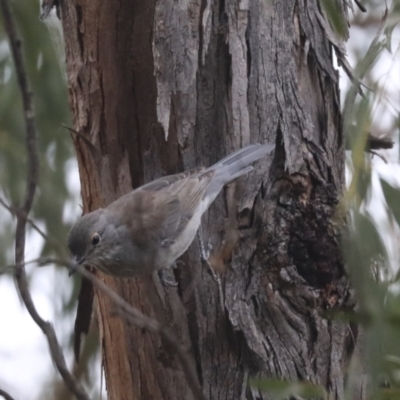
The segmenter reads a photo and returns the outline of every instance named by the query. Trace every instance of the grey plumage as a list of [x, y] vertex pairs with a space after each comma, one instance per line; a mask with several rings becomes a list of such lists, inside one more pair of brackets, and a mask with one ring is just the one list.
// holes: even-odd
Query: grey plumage
[[129, 277], [151, 272], [171, 265], [178, 257], [184, 253], [193, 240], [201, 222], [201, 217], [225, 185], [254, 168], [250, 165], [274, 149], [274, 145], [266, 144], [253, 144], [239, 150], [206, 169], [202, 168], [160, 178], [136, 189], [117, 200], [104, 209], [99, 209], [80, 218], [73, 227], [68, 237], [68, 247], [79, 264], [87, 263], [111, 275]]

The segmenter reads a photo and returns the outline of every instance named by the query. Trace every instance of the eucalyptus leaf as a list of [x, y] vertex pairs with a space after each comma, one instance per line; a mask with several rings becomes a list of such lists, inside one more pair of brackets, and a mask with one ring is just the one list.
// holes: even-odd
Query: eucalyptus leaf
[[268, 393], [274, 400], [277, 400], [289, 398], [292, 396], [299, 396], [306, 399], [316, 398], [321, 399], [327, 399], [326, 393], [323, 387], [315, 385], [309, 382], [301, 381], [286, 381], [270, 379], [251, 379], [251, 385], [259, 389], [260, 391]]
[[389, 209], [392, 213], [398, 224], [400, 225], [400, 188], [396, 188], [392, 186], [386, 181], [382, 179], [380, 179], [381, 186], [384, 194], [387, 205]]

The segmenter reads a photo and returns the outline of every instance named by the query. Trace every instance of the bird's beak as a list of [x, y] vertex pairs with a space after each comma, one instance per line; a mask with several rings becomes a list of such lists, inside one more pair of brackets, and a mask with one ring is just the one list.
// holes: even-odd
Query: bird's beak
[[69, 271], [68, 276], [71, 277], [76, 271], [76, 267], [75, 265], [71, 265], [69, 268]]
[[69, 272], [68, 276], [71, 277], [77, 270], [77, 266], [82, 264], [84, 262], [84, 258], [82, 257], [83, 258], [74, 257], [69, 268]]

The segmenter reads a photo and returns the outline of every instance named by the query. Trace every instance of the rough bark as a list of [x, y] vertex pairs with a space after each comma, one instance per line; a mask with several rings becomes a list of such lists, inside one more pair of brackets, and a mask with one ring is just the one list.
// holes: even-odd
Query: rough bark
[[[175, 272], [179, 288], [163, 289], [158, 280], [151, 277], [127, 280], [102, 276], [105, 282], [127, 300], [169, 327], [180, 339], [184, 347], [194, 358], [204, 391], [210, 399], [268, 399], [267, 395], [250, 388], [249, 377], [271, 377], [308, 380], [326, 387], [332, 399], [343, 398], [346, 366], [357, 339], [357, 332], [344, 323], [326, 319], [324, 312], [328, 309], [351, 306], [340, 253], [339, 230], [336, 208], [344, 186], [344, 148], [339, 107], [338, 74], [332, 65], [332, 34], [316, 0], [242, 1], [204, 0], [200, 1], [146, 0], [96, 1], [74, 0], [61, 2], [71, 103], [76, 129], [86, 135], [99, 151], [96, 158], [81, 139], [74, 138], [79, 163], [84, 210], [89, 211], [108, 204], [131, 189], [162, 175], [174, 173], [200, 165], [209, 165], [230, 152], [251, 142], [276, 142], [274, 158], [262, 160], [249, 176], [230, 186], [217, 200], [203, 220], [203, 238], [211, 247], [210, 259], [222, 281], [222, 289], [201, 264], [197, 242], [192, 245]], [[109, 399], [191, 399], [192, 395], [179, 365], [157, 336], [139, 330], [112, 316], [113, 306], [107, 298], [98, 294], [97, 301]]]

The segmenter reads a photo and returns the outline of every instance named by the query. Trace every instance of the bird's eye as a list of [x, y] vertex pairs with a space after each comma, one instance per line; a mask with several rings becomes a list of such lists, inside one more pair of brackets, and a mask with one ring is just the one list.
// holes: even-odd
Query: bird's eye
[[97, 233], [95, 233], [92, 238], [92, 245], [96, 246], [97, 245], [100, 243], [100, 235]]

